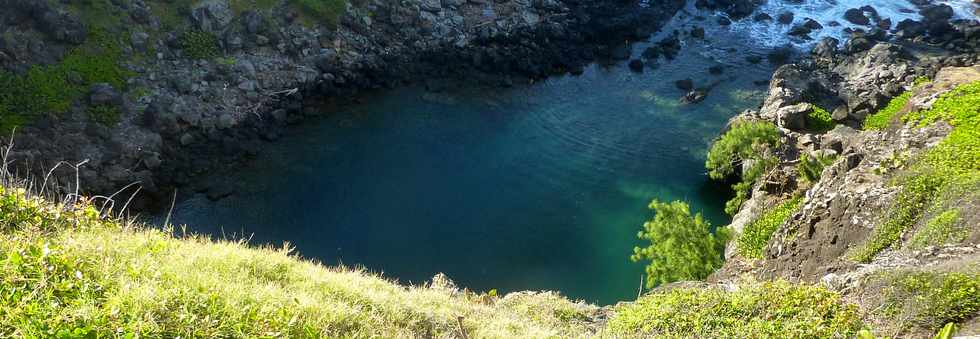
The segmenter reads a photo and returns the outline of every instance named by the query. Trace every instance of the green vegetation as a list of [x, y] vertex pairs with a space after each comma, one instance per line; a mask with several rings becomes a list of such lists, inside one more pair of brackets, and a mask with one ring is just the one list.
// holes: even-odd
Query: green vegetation
[[196, 59], [211, 59], [220, 56], [219, 43], [217, 37], [212, 33], [199, 30], [188, 30], [180, 35], [179, 42], [181, 48], [186, 56]]
[[811, 156], [807, 154], [803, 154], [797, 167], [797, 171], [800, 177], [804, 182], [812, 184], [818, 182], [824, 169], [836, 161], [836, 155], [829, 155], [820, 153], [815, 156]]
[[346, 11], [348, 0], [289, 0], [290, 4], [300, 10], [302, 20], [309, 24], [321, 23], [329, 27], [336, 27], [340, 22], [340, 20]]
[[780, 142], [780, 134], [776, 126], [768, 122], [750, 121], [752, 122], [737, 122], [713, 144], [707, 155], [706, 166], [712, 179], [721, 180], [733, 175], [737, 164], [744, 166], [741, 183], [733, 185], [736, 195], [733, 199], [726, 203], [726, 212], [731, 215], [735, 214], [749, 197], [752, 185], [775, 165], [777, 161], [769, 152], [769, 148], [778, 146]]
[[737, 250], [743, 257], [761, 259], [763, 256], [763, 251], [775, 232], [782, 225], [795, 213], [799, 210], [802, 204], [802, 197], [797, 197], [781, 203], [769, 210], [747, 226], [737, 238]]
[[926, 222], [925, 227], [917, 232], [910, 241], [910, 247], [915, 248], [921, 248], [931, 245], [940, 245], [950, 243], [958, 243], [964, 241], [970, 235], [970, 230], [959, 223], [961, 222], [959, 209], [951, 209], [945, 211]]
[[122, 117], [120, 109], [117, 107], [109, 105], [98, 105], [87, 108], [87, 113], [90, 119], [106, 126], [115, 126], [120, 122]]
[[33, 66], [24, 74], [14, 74], [0, 70], [0, 134], [6, 134], [14, 127], [31, 122], [44, 114], [55, 114], [67, 111], [75, 101], [83, 97], [94, 83], [108, 83], [119, 89], [123, 88], [131, 72], [120, 66], [121, 50], [118, 43], [110, 38], [102, 31], [95, 30], [90, 32], [89, 41], [85, 44], [72, 50], [58, 64]]
[[806, 285], [797, 285], [782, 281], [743, 285], [731, 292], [719, 288], [687, 287], [671, 288], [642, 297], [636, 303], [617, 306], [615, 315], [609, 320], [609, 330], [612, 335], [629, 336], [639, 332], [647, 337], [751, 338], [798, 338], [846, 338], [855, 336], [861, 325], [856, 306], [843, 304], [839, 295], [821, 287]]
[[289, 248], [249, 248], [241, 242], [216, 242], [200, 237], [175, 237], [166, 232], [129, 223], [101, 219], [98, 211], [89, 204], [78, 207], [57, 206], [29, 196], [23, 191], [0, 187], [0, 337], [183, 337], [196, 338], [233, 337], [451, 337], [464, 332], [472, 337], [586, 337], [589, 332], [584, 321], [596, 307], [572, 302], [553, 293], [517, 293], [498, 298], [461, 291], [445, 283], [419, 287], [403, 287], [361, 271], [304, 262], [290, 255]]
[[883, 130], [890, 126], [895, 119], [895, 115], [903, 108], [904, 108], [911, 98], [912, 92], [906, 92], [894, 98], [882, 109], [866, 118], [863, 124], [863, 128], [866, 130]]
[[852, 253], [852, 258], [858, 261], [867, 262], [880, 252], [896, 243], [905, 232], [913, 227], [926, 213], [930, 208], [947, 205], [942, 197], [950, 196], [949, 192], [962, 183], [980, 179], [980, 81], [961, 86], [941, 96], [929, 110], [910, 113], [903, 118], [906, 122], [924, 126], [942, 120], [949, 122], [954, 128], [942, 142], [928, 151], [914, 163], [905, 175], [899, 177], [897, 182], [902, 188], [895, 202], [882, 223], [878, 225], [868, 241]]
[[932, 79], [926, 76], [921, 76], [916, 78], [913, 82], [913, 87], [919, 87], [928, 83], [932, 82]]
[[815, 105], [812, 105], [812, 108], [806, 118], [806, 125], [808, 130], [816, 132], [825, 132], [833, 129], [836, 125], [832, 118], [832, 115], [826, 110]]
[[229, 5], [233, 12], [237, 15], [241, 14], [247, 10], [268, 10], [272, 8], [281, 2], [280, 0], [230, 0]]
[[949, 323], [959, 323], [977, 316], [980, 311], [980, 274], [959, 272], [898, 271], [878, 274], [870, 279], [870, 287], [882, 295], [879, 305], [874, 305], [875, 315], [890, 320], [891, 326], [897, 326], [901, 331], [919, 327], [933, 333]]
[[634, 247], [633, 261], [649, 260], [650, 264], [646, 267], [647, 279], [646, 285], [651, 288], [661, 284], [684, 280], [700, 280], [705, 278], [723, 265], [724, 248], [728, 238], [728, 230], [723, 228], [718, 230], [717, 234], [712, 234], [711, 225], [698, 213], [692, 217], [688, 204], [679, 201], [665, 203], [655, 200], [648, 206], [655, 211], [655, 218], [645, 223], [643, 230], [638, 233], [638, 238], [651, 241], [650, 247]]

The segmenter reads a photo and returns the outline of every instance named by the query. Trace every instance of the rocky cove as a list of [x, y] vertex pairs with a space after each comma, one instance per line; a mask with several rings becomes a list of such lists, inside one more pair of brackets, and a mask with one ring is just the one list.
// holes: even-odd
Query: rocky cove
[[[434, 162], [457, 148], [413, 148], [412, 144], [455, 143], [460, 152], [452, 160], [488, 157], [484, 142], [506, 134], [486, 133], [481, 128], [514, 128], [517, 137], [543, 132], [534, 128], [521, 129], [525, 121], [508, 111], [525, 111], [529, 122], [547, 122], [558, 141], [564, 136], [581, 144], [578, 148], [544, 149], [534, 138], [509, 140], [501, 150], [530, 152], [520, 164], [534, 164], [550, 157], [586, 163], [568, 168], [526, 167], [544, 171], [542, 178], [607, 188], [602, 172], [626, 178], [619, 189], [627, 194], [610, 195], [598, 189], [585, 189], [596, 200], [556, 198], [563, 193], [583, 193], [567, 186], [555, 190], [501, 190], [494, 186], [508, 177], [468, 171], [469, 161], [445, 160], [445, 172], [433, 171], [427, 182], [445, 181], [446, 187], [424, 185], [407, 193], [434, 192], [452, 198], [452, 188], [471, 188], [515, 205], [502, 211], [522, 211], [528, 220], [511, 233], [525, 235], [540, 224], [569, 225], [573, 236], [562, 238], [562, 228], [538, 230], [537, 243], [521, 244], [493, 225], [513, 221], [492, 213], [466, 214], [501, 206], [460, 206], [459, 215], [443, 211], [446, 220], [485, 227], [478, 233], [453, 233], [453, 229], [431, 230], [452, 235], [459, 246], [424, 254], [430, 257], [470, 251], [464, 266], [494, 258], [502, 247], [519, 254], [498, 263], [486, 263], [490, 273], [458, 271], [462, 286], [503, 291], [558, 288], [574, 297], [611, 303], [635, 293], [639, 267], [626, 263], [636, 225], [643, 222], [643, 201], [653, 198], [689, 200], [717, 226], [728, 224], [721, 210], [728, 183], [710, 183], [701, 172], [702, 154], [717, 132], [727, 132], [743, 121], [771, 122], [778, 127], [781, 143], [765, 179], [753, 183], [729, 228], [742, 234], [776, 207], [798, 198], [801, 206], [778, 225], [758, 256], [746, 255], [739, 241], [729, 242], [725, 265], [704, 283], [679, 284], [654, 291], [690, 287], [736, 291], [750, 279], [820, 283], [869, 310], [883, 272], [960, 272], [956, 267], [976, 263], [976, 230], [960, 242], [923, 248], [911, 245], [924, 220], [892, 242], [896, 244], [864, 261], [853, 260], [853, 252], [877, 236], [882, 221], [901, 190], [888, 183], [906, 159], [924, 153], [951, 133], [945, 123], [919, 128], [893, 125], [881, 132], [864, 127], [869, 117], [889, 106], [893, 98], [907, 94], [907, 111], [928, 110], [940, 95], [976, 80], [978, 26], [967, 1], [951, 5], [921, 1], [835, 8], [835, 19], [817, 18], [819, 13], [789, 10], [823, 3], [807, 1], [700, 1], [685, 5], [683, 2], [441, 1], [351, 3], [334, 28], [311, 28], [290, 2], [259, 11], [240, 11], [237, 1], [195, 1], [180, 15], [182, 24], [218, 45], [217, 56], [199, 59], [187, 55], [193, 46], [150, 2], [107, 2], [101, 9], [125, 15], [121, 21], [139, 29], [116, 38], [128, 41], [120, 52], [145, 55], [126, 65], [131, 74], [124, 86], [98, 83], [62, 115], [46, 115], [18, 128], [15, 135], [15, 160], [26, 160], [24, 169], [53, 168], [60, 161], [84, 166], [61, 166], [53, 172], [70, 191], [77, 182], [92, 193], [110, 193], [137, 181], [141, 186], [137, 210], [169, 203], [179, 191], [176, 218], [199, 224], [206, 234], [223, 235], [256, 218], [235, 219], [250, 212], [289, 212], [289, 207], [255, 200], [249, 193], [272, 193], [267, 199], [290, 199], [290, 190], [268, 189], [281, 183], [270, 179], [284, 172], [289, 187], [328, 188], [309, 176], [343, 181], [346, 177], [363, 184], [347, 188], [355, 192], [314, 205], [321, 192], [303, 193], [303, 209], [341, 207], [349, 211], [376, 204], [389, 193], [404, 201], [418, 196], [391, 192], [368, 194], [357, 190], [371, 184], [371, 178], [357, 179], [363, 159], [290, 156], [295, 149], [329, 149], [341, 137], [347, 147], [382, 154], [377, 169], [390, 164], [387, 160]], [[5, 68], [26, 73], [34, 62], [53, 62], [87, 38], [104, 34], [85, 25], [85, 11], [56, 4], [11, 1], [0, 21], [10, 26], [0, 45]], [[392, 257], [371, 257], [348, 247], [352, 244], [440, 243], [395, 232], [389, 240], [352, 237], [344, 248], [301, 244], [300, 252], [331, 263], [343, 251], [353, 251], [374, 269], [394, 272], [412, 283], [432, 277], [431, 270], [398, 270], [425, 261], [396, 245]], [[572, 218], [536, 218], [534, 208], [555, 216], [601, 200], [615, 207], [588, 208], [603, 225], [595, 234], [573, 230], [596, 226], [576, 220], [594, 215], [568, 212]], [[286, 228], [278, 235], [258, 235], [261, 242], [313, 240], [320, 230], [304, 233], [303, 226]], [[118, 106], [122, 118], [113, 126], [93, 121], [89, 106]], [[807, 157], [834, 159], [815, 179], [803, 179], [798, 168]], [[546, 279], [506, 281], [504, 268], [539, 265], [513, 276], [562, 272]], [[568, 241], [556, 257], [540, 254], [534, 247], [548, 241]], [[897, 332], [915, 336], [934, 330], [934, 324], [917, 323]], [[633, 158], [678, 165], [647, 168], [637, 165], [618, 167]], [[580, 246], [601, 239], [609, 255], [598, 255]], [[270, 183], [252, 192], [235, 185], [238, 180]], [[810, 118], [822, 110], [832, 128], [819, 127]], [[350, 136], [345, 125], [382, 126]], [[608, 271], [595, 269], [621, 255], [624, 264]], [[638, 149], [605, 143], [613, 134]], [[615, 314], [607, 308], [593, 315], [595, 323]], [[621, 97], [590, 93], [589, 89], [628, 93]], [[371, 144], [371, 133], [398, 146]], [[394, 125], [419, 139], [399, 139]], [[963, 214], [960, 224], [977, 224], [974, 214]], [[737, 37], [757, 39], [755, 44], [729, 43]], [[965, 317], [966, 332], [975, 330], [975, 317]], [[958, 198], [963, 207], [976, 203], [976, 197]], [[887, 14], [904, 13], [911, 18], [893, 21]], [[310, 165], [340, 159], [349, 165]], [[331, 235], [358, 232], [350, 225]], [[501, 174], [516, 170], [503, 165], [493, 169]], [[589, 96], [613, 105], [590, 105]], [[465, 181], [453, 181], [453, 174], [471, 175]], [[676, 146], [679, 140], [694, 140], [689, 147]], [[477, 246], [458, 239], [481, 238]], [[411, 219], [407, 225], [440, 219]], [[406, 220], [381, 220], [380, 224], [397, 224]], [[751, 162], [739, 164], [744, 177]], [[299, 220], [308, 226], [325, 220]], [[64, 29], [45, 31], [54, 22]], [[340, 136], [308, 137], [321, 132]], [[469, 218], [487, 218], [486, 226]], [[468, 182], [490, 181], [489, 187]]]
[[[130, 28], [117, 38], [124, 44], [123, 53], [147, 56], [128, 66], [134, 76], [125, 81], [130, 94], [115, 88], [95, 86], [72, 115], [43, 116], [38, 123], [21, 128], [16, 136], [19, 152], [13, 157], [23, 159], [34, 168], [51, 168], [62, 160], [72, 163], [89, 160], [80, 171], [82, 185], [94, 192], [112, 192], [134, 182], [141, 182], [143, 201], [167, 201], [174, 191], [167, 188], [189, 184], [196, 175], [258, 152], [262, 143], [278, 139], [287, 125], [299, 123], [325, 106], [355, 102], [359, 93], [397, 87], [402, 83], [431, 81], [436, 86], [452, 79], [507, 85], [563, 72], [576, 72], [600, 55], [611, 55], [626, 42], [649, 34], [680, 7], [682, 2], [647, 8], [601, 2], [561, 3], [553, 1], [517, 2], [420, 2], [397, 4], [381, 1], [347, 9], [336, 29], [306, 27], [291, 6], [275, 6], [263, 11], [248, 11], [236, 15], [227, 1], [204, 1], [182, 10], [169, 5], [134, 1], [90, 10], [108, 12]], [[75, 12], [44, 2], [7, 0], [4, 21], [12, 30], [4, 42], [7, 67], [25, 70], [36, 59], [52, 59], [85, 39], [88, 28]], [[167, 31], [165, 19], [151, 14], [156, 9], [189, 11], [185, 28], [211, 39], [206, 47], [228, 56], [224, 59], [201, 60], [181, 49], [183, 36]], [[123, 113], [118, 125], [108, 126], [91, 121], [83, 112], [86, 106], [116, 105]], [[35, 33], [52, 37], [31, 47], [26, 39]], [[60, 32], [41, 32], [37, 30], [47, 24], [46, 20], [58, 20], [49, 26], [64, 27]], [[72, 180], [74, 169], [58, 170], [54, 176]]]

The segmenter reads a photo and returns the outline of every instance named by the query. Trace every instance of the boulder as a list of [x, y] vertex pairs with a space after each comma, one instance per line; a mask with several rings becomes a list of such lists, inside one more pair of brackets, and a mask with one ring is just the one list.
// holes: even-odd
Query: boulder
[[802, 130], [806, 128], [806, 120], [808, 115], [812, 112], [813, 108], [811, 104], [807, 103], [798, 104], [782, 107], [776, 113], [777, 120], [776, 121], [777, 125], [792, 130]]
[[794, 13], [790, 12], [784, 12], [779, 15], [777, 21], [781, 24], [788, 25], [790, 24], [794, 21], [795, 17]]
[[685, 104], [694, 104], [702, 102], [706, 97], [708, 93], [704, 90], [700, 89], [696, 89], [691, 91], [686, 94], [681, 98], [681, 102]]
[[852, 8], [845, 11], [844, 15], [844, 19], [853, 24], [858, 25], [865, 26], [870, 24], [870, 18], [866, 17], [864, 13], [861, 9], [856, 8]]
[[196, 27], [201, 30], [210, 32], [217, 33], [224, 29], [234, 19], [234, 14], [226, 0], [205, 0], [192, 7], [191, 12], [191, 17]]

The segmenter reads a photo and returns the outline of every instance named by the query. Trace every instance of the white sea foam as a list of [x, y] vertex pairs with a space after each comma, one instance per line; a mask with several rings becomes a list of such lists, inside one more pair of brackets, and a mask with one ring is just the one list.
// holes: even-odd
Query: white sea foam
[[[844, 13], [849, 9], [869, 5], [875, 8], [881, 18], [890, 18], [893, 25], [905, 19], [921, 20], [917, 7], [904, 0], [806, 0], [801, 3], [795, 3], [783, 0], [770, 0], [759, 8], [756, 13], [762, 12], [774, 16], [772, 21], [755, 22], [752, 17], [733, 23], [730, 29], [748, 34], [752, 40], [763, 46], [773, 47], [791, 44], [800, 46], [811, 45], [825, 37], [834, 37], [843, 41], [847, 37], [844, 28], [863, 28], [860, 26], [854, 25], [844, 19]], [[825, 27], [821, 30], [815, 31], [809, 35], [814, 39], [807, 41], [790, 37], [788, 33], [792, 27], [803, 22], [806, 18], [811, 18]], [[977, 6], [970, 0], [945, 0], [936, 2], [950, 5], [953, 9], [957, 18], [976, 19], [975, 11]], [[780, 14], [788, 11], [795, 14], [794, 24], [788, 25], [779, 24], [776, 19]], [[835, 21], [841, 25], [833, 28], [828, 24]]]

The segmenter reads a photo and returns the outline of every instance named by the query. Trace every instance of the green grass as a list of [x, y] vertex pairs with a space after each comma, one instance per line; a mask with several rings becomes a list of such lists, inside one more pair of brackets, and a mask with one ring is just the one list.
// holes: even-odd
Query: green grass
[[413, 287], [401, 286], [363, 271], [338, 267], [328, 267], [298, 259], [285, 248], [250, 248], [240, 242], [217, 242], [199, 237], [173, 237], [170, 233], [133, 224], [100, 219], [94, 207], [68, 208], [28, 197], [23, 191], [0, 188], [0, 337], [177, 337], [445, 337], [461, 335], [457, 317], [462, 317], [463, 330], [471, 337], [588, 337], [587, 318], [597, 308], [583, 303], [574, 303], [553, 293], [515, 293], [499, 298], [459, 291], [446, 284]]
[[959, 323], [977, 316], [980, 311], [980, 274], [965, 272], [934, 272], [906, 270], [902, 271], [880, 273], [870, 278], [870, 284], [882, 297], [878, 305], [873, 305], [875, 316], [887, 319], [890, 326], [898, 327], [902, 330], [919, 328], [934, 332], [949, 323]]
[[895, 119], [895, 115], [906, 105], [911, 98], [912, 92], [906, 92], [894, 98], [882, 109], [866, 118], [863, 124], [863, 128], [866, 130], [883, 130], [890, 126]]
[[836, 125], [832, 118], [832, 115], [826, 110], [815, 105], [812, 105], [812, 108], [806, 118], [806, 125], [808, 130], [815, 132], [825, 132], [833, 129]]
[[861, 325], [856, 305], [843, 304], [839, 295], [818, 286], [798, 285], [782, 281], [743, 285], [731, 292], [716, 288], [676, 288], [654, 293], [640, 298], [636, 303], [617, 306], [615, 310], [616, 314], [609, 320], [609, 332], [614, 336], [632, 337], [638, 333], [645, 337], [751, 338], [847, 338], [855, 336]]
[[919, 126], [926, 126], [941, 120], [950, 123], [954, 128], [944, 140], [924, 154], [912, 164], [906, 174], [899, 176], [897, 182], [901, 189], [895, 202], [880, 225], [877, 226], [865, 244], [852, 251], [851, 256], [856, 261], [867, 262], [880, 252], [892, 246], [901, 239], [903, 234], [917, 223], [931, 207], [947, 205], [942, 198], [950, 195], [948, 192], [956, 188], [957, 184], [980, 178], [980, 82], [974, 82], [957, 88], [941, 96], [929, 110], [912, 112], [902, 118], [905, 122]]
[[737, 239], [737, 248], [740, 255], [749, 258], [761, 259], [763, 256], [763, 251], [775, 232], [782, 225], [796, 212], [799, 210], [802, 204], [802, 197], [797, 197], [781, 203], [766, 212], [753, 222], [747, 225]]

